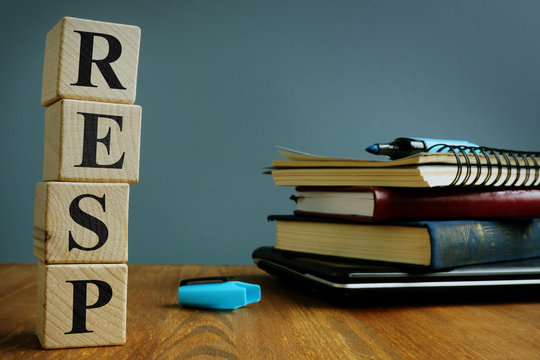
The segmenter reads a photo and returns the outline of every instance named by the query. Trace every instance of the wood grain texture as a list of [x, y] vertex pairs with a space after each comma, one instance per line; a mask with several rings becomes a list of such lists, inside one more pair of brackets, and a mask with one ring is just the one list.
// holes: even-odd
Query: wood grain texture
[[[46, 38], [41, 101], [43, 105], [47, 106], [63, 98], [131, 104], [135, 101], [140, 37], [140, 29], [135, 26], [94, 21], [69, 17], [65, 17], [49, 31]], [[91, 66], [90, 79], [91, 86], [73, 85], [78, 83], [79, 76], [81, 51], [88, 52], [89, 58], [94, 61]], [[95, 61], [110, 58], [109, 66], [122, 86], [116, 86], [109, 84]], [[83, 36], [81, 32], [91, 33], [95, 34], [87, 44], [92, 45], [82, 49]], [[107, 37], [112, 37], [119, 42], [119, 50], [114, 49]]]
[[[0, 269], [0, 292], [0, 358], [5, 359], [89, 359], [100, 358], [123, 359], [402, 359], [540, 359], [540, 302], [536, 301], [486, 302], [444, 304], [434, 303], [408, 303], [387, 305], [367, 300], [362, 305], [337, 306], [313, 297], [251, 266], [139, 265], [129, 265], [130, 277], [128, 289], [127, 342], [122, 346], [100, 347], [62, 350], [41, 350], [34, 332], [36, 297], [35, 264], [1, 264]], [[217, 311], [181, 308], [176, 301], [179, 279], [212, 275], [235, 275], [236, 279], [261, 285], [262, 301], [233, 311]]]
[[[126, 339], [127, 265], [120, 264], [48, 265], [38, 262], [36, 333], [41, 345], [45, 349], [124, 344]], [[74, 308], [82, 308], [75, 304], [79, 301], [83, 308], [83, 313], [76, 316]], [[102, 287], [94, 281], [108, 284], [109, 288]]]
[[[73, 183], [69, 182], [41, 182], [36, 185], [36, 190], [34, 212], [34, 256], [41, 261], [48, 264], [69, 263], [125, 263], [128, 259], [128, 236], [129, 184], [121, 184]], [[81, 214], [70, 214], [77, 209], [81, 210]], [[70, 246], [70, 238], [75, 242], [76, 246]]]
[[[139, 176], [140, 141], [141, 131], [141, 107], [137, 105], [128, 105], [76, 100], [61, 100], [46, 108], [45, 115], [45, 128], [43, 180], [48, 181], [72, 181], [137, 183]], [[97, 130], [91, 124], [97, 124]], [[88, 121], [91, 117], [95, 121]]]

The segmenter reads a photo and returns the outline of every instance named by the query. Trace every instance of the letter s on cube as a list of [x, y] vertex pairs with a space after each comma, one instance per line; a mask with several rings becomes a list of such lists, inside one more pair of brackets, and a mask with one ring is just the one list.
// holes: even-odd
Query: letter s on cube
[[128, 228], [129, 184], [115, 184], [60, 182], [41, 182], [36, 185], [36, 191], [34, 211], [34, 256], [39, 260], [47, 264], [84, 263], [125, 263], [128, 259]]

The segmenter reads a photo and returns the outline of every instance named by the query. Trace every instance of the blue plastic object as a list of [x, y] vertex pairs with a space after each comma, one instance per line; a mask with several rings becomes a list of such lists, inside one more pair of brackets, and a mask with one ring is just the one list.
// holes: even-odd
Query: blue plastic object
[[[186, 279], [182, 281], [178, 290], [179, 303], [184, 306], [229, 310], [237, 309], [248, 304], [260, 301], [261, 295], [260, 286], [258, 285], [235, 281], [230, 281], [232, 277], [213, 277], [209, 278]], [[200, 283], [189, 284], [193, 282], [198, 282]]]

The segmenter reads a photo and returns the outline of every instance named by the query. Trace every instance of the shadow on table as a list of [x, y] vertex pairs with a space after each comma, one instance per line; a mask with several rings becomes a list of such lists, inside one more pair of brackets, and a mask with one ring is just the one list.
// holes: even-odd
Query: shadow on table
[[0, 352], [4, 354], [21, 352], [31, 350], [42, 350], [37, 337], [34, 332], [22, 332], [20, 333], [0, 334]]

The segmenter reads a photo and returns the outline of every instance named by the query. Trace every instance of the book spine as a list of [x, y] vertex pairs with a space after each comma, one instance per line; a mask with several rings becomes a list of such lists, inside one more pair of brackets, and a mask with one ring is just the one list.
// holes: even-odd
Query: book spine
[[432, 255], [431, 268], [438, 269], [474, 264], [530, 258], [540, 256], [540, 219], [528, 221], [448, 221], [426, 222], [432, 241]]
[[374, 194], [375, 202], [373, 220], [400, 219], [431, 219], [454, 218], [467, 219], [490, 218], [540, 218], [540, 190], [536, 189], [526, 190], [473, 191], [463, 190], [432, 189], [426, 190], [401, 190], [381, 188], [371, 188]]

